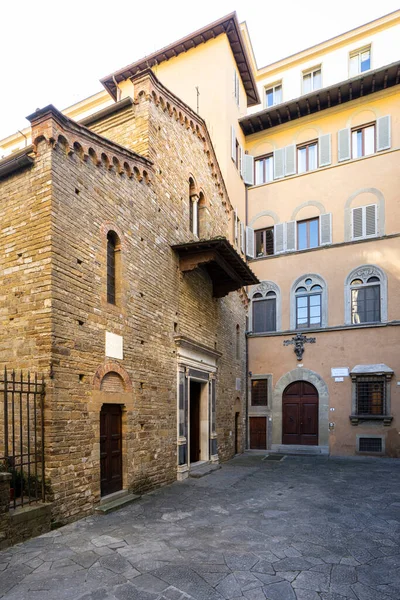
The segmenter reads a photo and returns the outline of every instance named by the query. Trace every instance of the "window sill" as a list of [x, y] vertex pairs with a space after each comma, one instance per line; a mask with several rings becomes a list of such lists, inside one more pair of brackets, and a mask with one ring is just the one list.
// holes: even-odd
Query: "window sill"
[[358, 426], [359, 422], [368, 421], [383, 421], [383, 426], [389, 426], [393, 420], [393, 416], [387, 415], [350, 415], [349, 418], [353, 426]]

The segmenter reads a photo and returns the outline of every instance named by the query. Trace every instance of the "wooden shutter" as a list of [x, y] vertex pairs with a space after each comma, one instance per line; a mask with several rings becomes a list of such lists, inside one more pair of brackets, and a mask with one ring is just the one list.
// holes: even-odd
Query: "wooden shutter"
[[240, 238], [241, 236], [240, 243], [241, 241], [240, 246], [241, 251], [244, 255], [245, 251], [245, 227], [244, 223], [240, 223]]
[[285, 223], [279, 223], [275, 225], [274, 226], [274, 254], [276, 254], [281, 253], [285, 251]]
[[319, 157], [319, 167], [327, 166], [331, 164], [331, 134], [325, 134], [320, 136], [318, 141]]
[[296, 173], [296, 147], [294, 144], [288, 146], [284, 148], [285, 156], [285, 176], [287, 176], [292, 175]]
[[373, 236], [377, 236], [377, 205], [375, 204], [365, 206], [365, 237]]
[[338, 161], [340, 162], [345, 160], [349, 160], [351, 157], [351, 132], [349, 128], [345, 128], [347, 129], [342, 129], [338, 131]]
[[352, 208], [352, 239], [354, 240], [363, 238], [364, 229], [363, 224], [364, 219], [363, 217], [364, 210], [363, 212], [363, 207]]
[[246, 231], [246, 255], [250, 258], [254, 258], [255, 256], [255, 233], [253, 228], [247, 226]]
[[327, 213], [325, 214], [321, 214], [320, 219], [320, 245], [331, 244], [332, 242], [332, 213]]
[[234, 126], [231, 126], [231, 155], [232, 159], [235, 163], [236, 165], [236, 134]]
[[286, 251], [291, 251], [296, 250], [296, 221], [290, 221], [286, 223]]
[[243, 166], [243, 175], [244, 183], [248, 185], [254, 185], [254, 157], [250, 155], [244, 153], [243, 157], [244, 161]]
[[275, 150], [273, 154], [274, 170], [274, 179], [278, 179], [284, 177], [285, 152], [284, 148], [276, 150]]
[[388, 149], [391, 147], [391, 119], [390, 115], [388, 115], [377, 119], [377, 151]]

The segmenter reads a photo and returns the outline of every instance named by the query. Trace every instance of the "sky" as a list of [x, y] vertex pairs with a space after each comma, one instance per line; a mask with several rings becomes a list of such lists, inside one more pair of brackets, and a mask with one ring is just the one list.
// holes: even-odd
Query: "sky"
[[144, 2], [137, 0], [46, 0], [7, 2], [3, 0], [0, 12], [0, 78], [1, 84], [0, 139], [29, 125], [24, 116], [51, 103], [61, 110], [103, 89], [100, 78], [141, 58], [225, 15], [236, 10], [239, 20], [247, 22], [258, 66], [261, 67], [391, 12], [400, 8], [400, 0], [381, 0], [377, 2], [361, 0], [335, 0], [331, 2], [319, 3], [314, 0], [263, 0], [200, 0], [196, 2], [188, 0], [155, 0]]

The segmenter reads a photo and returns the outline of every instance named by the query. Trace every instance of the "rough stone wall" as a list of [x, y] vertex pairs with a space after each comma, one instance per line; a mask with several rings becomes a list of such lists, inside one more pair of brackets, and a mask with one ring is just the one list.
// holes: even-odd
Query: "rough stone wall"
[[[217, 425], [220, 459], [232, 457], [235, 402], [238, 395], [243, 408], [243, 394], [235, 390], [236, 377], [244, 381], [244, 356], [236, 359], [236, 323], [244, 332], [244, 305], [238, 292], [218, 300], [213, 298], [211, 280], [202, 268], [183, 275], [171, 245], [194, 239], [189, 230], [189, 176], [193, 176], [207, 203], [207, 236], [228, 235], [231, 229], [229, 200], [224, 196], [203, 137], [184, 122], [175, 118], [148, 94], [142, 94], [138, 100], [133, 114], [118, 125], [116, 116], [111, 130], [104, 121], [102, 133], [119, 144], [128, 145], [130, 126], [132, 141], [139, 132], [143, 151], [146, 142], [154, 164], [148, 184], [145, 178], [131, 177], [108, 157], [81, 149], [85, 144], [85, 131], [68, 131], [54, 140], [54, 126], [45, 121], [35, 126], [35, 137], [52, 130], [52, 139], [39, 148], [37, 161], [42, 161], [51, 147], [52, 205], [51, 265], [52, 269], [52, 400], [46, 404], [46, 474], [51, 484], [54, 520], [65, 522], [91, 512], [100, 495], [99, 415], [102, 402], [114, 401], [123, 404], [123, 486], [140, 492], [176, 480], [177, 460], [177, 368], [175, 335], [184, 335], [222, 353], [218, 367], [217, 390]], [[124, 360], [111, 360], [126, 372], [130, 390], [114, 397], [94, 390], [95, 374], [109, 362], [105, 355], [105, 331], [123, 336]], [[106, 235], [111, 228], [121, 239], [121, 293], [116, 307], [106, 302]]]

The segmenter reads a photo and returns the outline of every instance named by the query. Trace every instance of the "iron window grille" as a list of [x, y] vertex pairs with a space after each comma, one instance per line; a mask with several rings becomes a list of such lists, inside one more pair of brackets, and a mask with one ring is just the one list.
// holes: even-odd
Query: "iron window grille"
[[356, 378], [356, 410], [358, 415], [387, 415], [387, 410], [386, 385], [386, 380], [384, 376], [362, 376]]
[[251, 406], [268, 406], [268, 379], [253, 379], [251, 382]]

